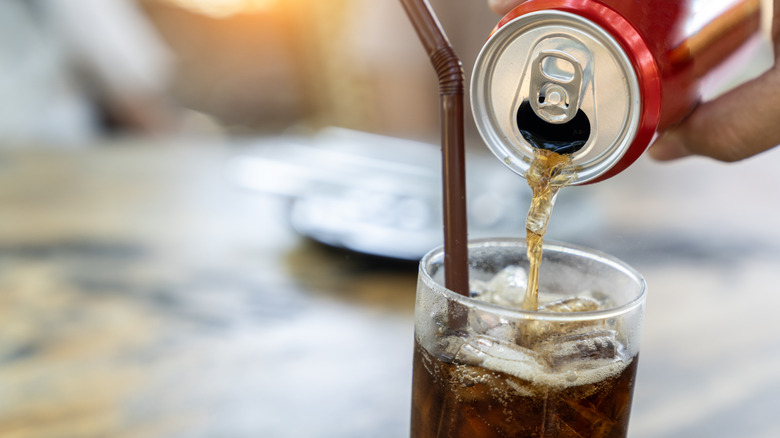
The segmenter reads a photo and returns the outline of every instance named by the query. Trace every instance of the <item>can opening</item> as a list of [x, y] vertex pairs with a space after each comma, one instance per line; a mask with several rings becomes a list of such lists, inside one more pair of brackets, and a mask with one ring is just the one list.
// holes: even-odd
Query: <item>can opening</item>
[[580, 108], [572, 119], [566, 123], [556, 124], [547, 122], [536, 115], [528, 101], [524, 100], [518, 109], [516, 121], [520, 134], [534, 147], [553, 151], [560, 154], [572, 154], [582, 149], [589, 139], [591, 131], [590, 122], [586, 114]]

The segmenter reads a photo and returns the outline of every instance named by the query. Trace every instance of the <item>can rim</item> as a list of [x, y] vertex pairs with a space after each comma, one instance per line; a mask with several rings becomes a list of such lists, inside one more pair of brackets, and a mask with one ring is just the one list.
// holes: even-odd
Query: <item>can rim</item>
[[[597, 174], [593, 173], [585, 177], [579, 176], [572, 185], [591, 183], [606, 179], [619, 173], [639, 158], [653, 140], [660, 119], [661, 105], [661, 87], [660, 76], [653, 56], [642, 36], [625, 18], [616, 11], [598, 2], [573, 2], [569, 0], [540, 0], [522, 4], [508, 13], [498, 24], [480, 53], [475, 64], [470, 87], [472, 110], [478, 130], [487, 145], [504, 143], [506, 139], [482, 125], [489, 123], [479, 119], [485, 117], [484, 104], [480, 95], [485, 90], [479, 90], [475, 84], [481, 74], [479, 70], [484, 63], [485, 51], [497, 34], [508, 24], [524, 17], [540, 17], [532, 14], [553, 14], [560, 17], [562, 13], [574, 17], [578, 21], [588, 22], [608, 35], [625, 58], [621, 61], [638, 81], [634, 94], [635, 113], [633, 117], [638, 117], [629, 141], [625, 141], [621, 155]], [[508, 154], [497, 154], [493, 153], [510, 168], [512, 156]], [[511, 169], [522, 176], [525, 169]]]
[[[617, 71], [625, 78], [625, 85], [627, 113], [618, 127], [606, 137], [597, 135], [590, 138], [581, 152], [572, 155], [576, 168], [576, 177], [572, 184], [582, 184], [598, 178], [605, 173], [616, 163], [620, 161], [634, 140], [640, 121], [641, 99], [638, 79], [632, 63], [622, 46], [605, 30], [594, 22], [576, 14], [558, 10], [543, 10], [521, 15], [507, 22], [492, 35], [479, 54], [472, 73], [471, 91], [472, 109], [477, 127], [490, 150], [511, 169], [522, 176], [529, 167], [533, 156], [533, 147], [515, 132], [516, 128], [510, 121], [508, 129], [501, 110], [496, 113], [495, 107], [504, 105], [493, 99], [494, 69], [489, 69], [505, 54], [507, 49], [515, 40], [514, 35], [529, 35], [534, 30], [546, 27], [553, 29], [564, 28], [586, 35], [614, 60]], [[590, 153], [601, 139], [608, 139], [595, 154]], [[598, 124], [593, 119], [590, 124]]]

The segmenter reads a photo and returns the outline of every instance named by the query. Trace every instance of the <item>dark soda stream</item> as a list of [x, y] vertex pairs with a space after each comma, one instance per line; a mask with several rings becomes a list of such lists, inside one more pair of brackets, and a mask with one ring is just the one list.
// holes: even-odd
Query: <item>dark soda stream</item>
[[571, 154], [582, 148], [587, 141], [590, 131], [588, 119], [581, 110], [570, 122], [559, 124], [551, 124], [542, 120], [534, 114], [528, 102], [524, 102], [519, 109], [517, 118], [519, 130], [524, 137], [534, 148], [534, 158], [525, 176], [528, 184], [532, 191], [532, 199], [526, 221], [526, 233], [527, 253], [529, 261], [528, 284], [522, 306], [523, 310], [536, 310], [538, 306], [538, 278], [542, 255], [543, 240], [558, 191], [573, 181], [576, 177]]
[[528, 284], [522, 306], [523, 310], [538, 310], [538, 279], [542, 256], [542, 248], [543, 240], [558, 191], [572, 181], [576, 175], [571, 164], [571, 156], [536, 147], [534, 151], [534, 159], [526, 174], [526, 179], [532, 190], [532, 199], [526, 221], [526, 233], [527, 253], [529, 261]]

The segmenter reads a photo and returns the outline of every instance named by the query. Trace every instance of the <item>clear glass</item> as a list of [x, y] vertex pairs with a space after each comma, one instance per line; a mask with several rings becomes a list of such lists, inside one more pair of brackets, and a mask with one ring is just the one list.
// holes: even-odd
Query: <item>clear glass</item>
[[[606, 254], [566, 244], [545, 243], [539, 279], [539, 311], [524, 311], [514, 306], [524, 293], [523, 274], [516, 266], [528, 269], [525, 241], [517, 239], [476, 240], [469, 244], [469, 275], [473, 298], [460, 295], [443, 287], [443, 250], [439, 248], [428, 253], [420, 262], [415, 313], [415, 339], [411, 438], [450, 437], [486, 438], [491, 437], [626, 437], [638, 356], [646, 288], [642, 276], [626, 264]], [[485, 291], [486, 285], [502, 287], [505, 292], [499, 296]]]

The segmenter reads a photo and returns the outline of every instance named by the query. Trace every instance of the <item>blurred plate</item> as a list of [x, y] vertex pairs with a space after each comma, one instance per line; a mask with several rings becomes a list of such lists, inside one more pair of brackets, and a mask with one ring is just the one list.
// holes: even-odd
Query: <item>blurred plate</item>
[[[337, 128], [328, 128], [311, 137], [279, 137], [253, 140], [244, 152], [229, 163], [228, 177], [236, 186], [291, 199], [289, 219], [295, 231], [325, 244], [368, 254], [415, 261], [443, 241], [441, 178], [441, 154], [437, 145]], [[531, 193], [524, 180], [487, 153], [483, 154], [467, 153], [467, 190], [469, 238], [500, 236], [524, 236], [524, 221], [530, 202]], [[590, 227], [598, 220], [583, 196], [570, 197], [562, 190], [549, 229], [559, 241]]]

